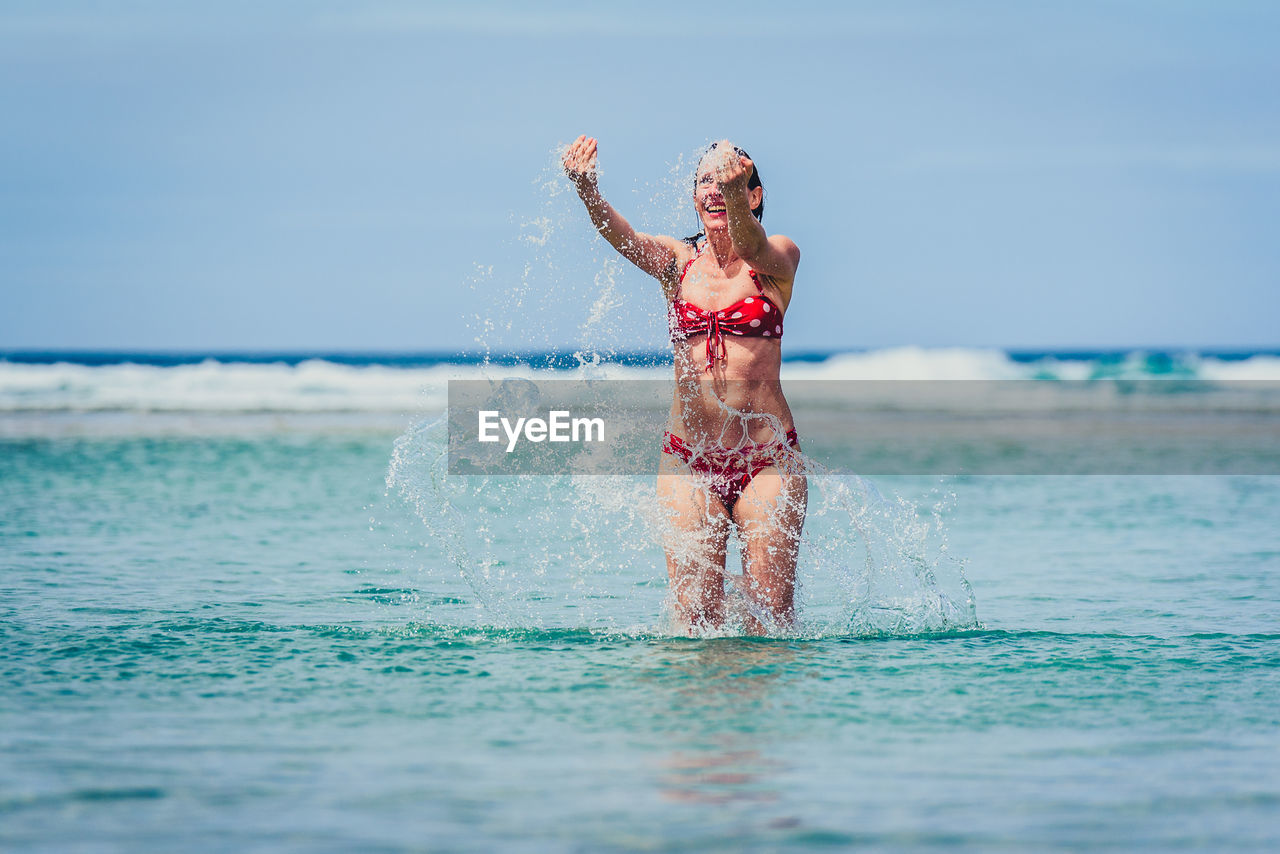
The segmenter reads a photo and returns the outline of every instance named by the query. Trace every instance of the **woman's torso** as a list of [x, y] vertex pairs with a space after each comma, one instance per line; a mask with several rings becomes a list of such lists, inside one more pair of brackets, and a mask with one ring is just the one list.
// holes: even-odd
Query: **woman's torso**
[[742, 259], [732, 259], [722, 268], [711, 252], [700, 248], [685, 262], [668, 311], [674, 350], [676, 393], [671, 412], [672, 432], [691, 441], [731, 447], [747, 442], [758, 443], [772, 441], [778, 432], [794, 429], [792, 415], [779, 384], [783, 319], [788, 295], [769, 277], [754, 272]]

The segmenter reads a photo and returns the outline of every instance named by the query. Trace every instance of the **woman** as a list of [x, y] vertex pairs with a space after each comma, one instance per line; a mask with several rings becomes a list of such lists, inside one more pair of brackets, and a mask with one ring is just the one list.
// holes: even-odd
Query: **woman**
[[666, 296], [675, 357], [676, 389], [658, 477], [658, 495], [672, 522], [666, 544], [667, 564], [677, 617], [690, 632], [721, 627], [726, 617], [725, 568], [727, 539], [734, 524], [742, 542], [746, 629], [757, 634], [793, 626], [797, 550], [807, 504], [807, 482], [802, 473], [792, 415], [780, 388], [782, 318], [790, 301], [800, 253], [794, 242], [781, 235], [767, 235], [761, 224], [764, 191], [755, 166], [747, 154], [725, 140], [709, 147], [698, 167], [692, 198], [703, 232], [686, 240], [638, 232], [601, 196], [597, 181], [597, 140], [580, 135], [564, 152], [563, 164], [599, 233], [622, 255], [661, 283]]

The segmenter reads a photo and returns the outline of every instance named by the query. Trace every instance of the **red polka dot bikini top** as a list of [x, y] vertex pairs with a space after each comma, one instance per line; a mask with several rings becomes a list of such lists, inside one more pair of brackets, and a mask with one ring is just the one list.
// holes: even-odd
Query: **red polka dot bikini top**
[[[740, 300], [721, 310], [707, 311], [677, 295], [671, 303], [669, 317], [672, 342], [701, 334], [707, 335], [706, 350], [707, 362], [706, 371], [712, 371], [715, 362], [726, 358], [725, 335], [733, 335], [747, 337], [781, 338], [783, 333], [782, 312], [763, 291], [763, 287], [755, 270], [748, 271], [759, 293]], [[702, 252], [704, 242], [682, 270], [679, 281], [683, 282], [689, 270]]]

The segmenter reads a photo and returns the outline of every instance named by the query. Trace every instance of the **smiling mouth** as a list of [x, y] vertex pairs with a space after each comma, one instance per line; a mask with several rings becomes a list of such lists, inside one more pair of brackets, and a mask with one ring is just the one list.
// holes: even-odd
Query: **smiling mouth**
[[705, 211], [710, 214], [726, 213], [726, 207], [722, 204], [715, 205], [711, 204], [704, 205]]

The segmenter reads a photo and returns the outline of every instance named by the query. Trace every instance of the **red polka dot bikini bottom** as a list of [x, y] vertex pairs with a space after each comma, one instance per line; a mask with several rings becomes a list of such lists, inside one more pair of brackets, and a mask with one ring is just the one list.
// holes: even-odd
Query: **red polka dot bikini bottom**
[[764, 443], [751, 443], [734, 448], [694, 446], [668, 431], [664, 434], [663, 452], [681, 459], [704, 484], [706, 488], [722, 500], [726, 508], [731, 511], [744, 490], [754, 477], [767, 468], [776, 466], [785, 471], [795, 471], [798, 467], [795, 462], [794, 451], [799, 450], [798, 433], [793, 429], [787, 432], [785, 444], [777, 440]]

